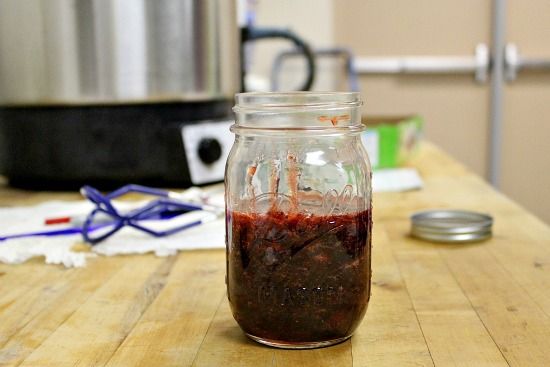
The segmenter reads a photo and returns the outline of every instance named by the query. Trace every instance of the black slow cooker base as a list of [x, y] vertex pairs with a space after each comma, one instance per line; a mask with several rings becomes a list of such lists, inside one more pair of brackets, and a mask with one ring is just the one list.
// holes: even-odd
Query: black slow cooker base
[[27, 189], [52, 190], [74, 190], [85, 184], [93, 185], [105, 191], [129, 183], [135, 183], [152, 186], [187, 187], [192, 185], [190, 178], [180, 131], [182, 125], [213, 119], [226, 118], [230, 115], [231, 102], [223, 100], [211, 102], [146, 104], [61, 107], [0, 107], [0, 131], [4, 160], [3, 174], [7, 177], [10, 185]]

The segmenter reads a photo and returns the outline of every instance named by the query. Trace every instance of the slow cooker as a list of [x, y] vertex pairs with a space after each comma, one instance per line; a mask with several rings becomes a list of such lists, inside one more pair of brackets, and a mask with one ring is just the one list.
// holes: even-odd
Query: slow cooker
[[281, 37], [291, 40], [305, 55], [310, 69], [303, 90], [312, 84], [314, 66], [310, 48], [290, 31], [252, 29], [238, 26], [235, 0], [136, 0], [114, 1], [88, 0], [31, 1], [5, 0], [0, 3], [0, 147], [4, 162], [1, 171], [13, 186], [40, 189], [60, 189], [75, 188], [85, 183], [106, 188], [128, 183], [182, 187], [219, 181], [223, 179], [225, 160], [233, 141], [229, 129], [234, 94], [243, 89], [243, 42], [260, 38]]

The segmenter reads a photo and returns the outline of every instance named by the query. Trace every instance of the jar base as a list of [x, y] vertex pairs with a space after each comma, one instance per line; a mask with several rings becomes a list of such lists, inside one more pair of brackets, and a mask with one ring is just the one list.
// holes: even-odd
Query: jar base
[[272, 340], [259, 337], [246, 333], [245, 333], [249, 338], [259, 343], [269, 346], [284, 349], [308, 349], [321, 348], [330, 346], [341, 343], [345, 341], [351, 337], [351, 335], [345, 337], [323, 341], [313, 342], [288, 342], [276, 340]]

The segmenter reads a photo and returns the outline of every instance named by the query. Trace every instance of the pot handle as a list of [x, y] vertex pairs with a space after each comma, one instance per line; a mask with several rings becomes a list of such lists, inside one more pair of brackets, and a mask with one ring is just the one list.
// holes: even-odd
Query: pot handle
[[244, 48], [244, 43], [250, 41], [269, 38], [282, 38], [292, 41], [304, 55], [307, 63], [307, 77], [304, 83], [299, 90], [308, 91], [312, 86], [314, 81], [315, 69], [315, 62], [313, 52], [307, 43], [290, 30], [275, 28], [269, 28], [245, 27], [241, 29], [241, 38], [242, 40], [240, 49], [241, 71], [241, 91], [245, 92], [246, 89], [244, 77], [245, 73]]

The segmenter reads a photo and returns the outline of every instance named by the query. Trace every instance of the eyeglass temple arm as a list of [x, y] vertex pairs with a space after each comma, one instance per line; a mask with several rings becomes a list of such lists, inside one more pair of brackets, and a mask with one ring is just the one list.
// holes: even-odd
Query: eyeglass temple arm
[[132, 184], [128, 184], [106, 195], [107, 199], [112, 199], [123, 195], [128, 193], [133, 192], [162, 197], [169, 197], [169, 192], [165, 190], [148, 187], [140, 185]]

